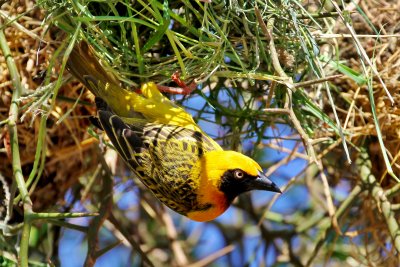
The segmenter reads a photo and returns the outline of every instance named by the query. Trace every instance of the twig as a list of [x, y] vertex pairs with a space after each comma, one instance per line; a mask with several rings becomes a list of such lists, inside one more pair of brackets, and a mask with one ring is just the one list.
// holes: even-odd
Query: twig
[[[113, 189], [112, 175], [103, 157], [99, 157], [103, 168], [103, 172], [101, 172], [103, 179], [102, 189], [99, 195], [101, 198], [99, 211], [99, 216], [93, 218], [89, 226], [88, 235], [88, 250], [87, 255], [84, 266], [89, 267], [94, 266], [95, 263], [99, 255], [97, 247], [98, 233], [104, 222], [108, 216], [112, 207], [113, 201], [112, 195]], [[99, 148], [97, 153], [101, 153]]]
[[212, 262], [221, 257], [233, 251], [235, 247], [234, 245], [229, 245], [225, 247], [202, 259], [197, 262], [194, 263], [187, 266], [188, 267], [198, 267], [209, 266]]
[[296, 157], [295, 154], [299, 154], [297, 152], [300, 142], [297, 142], [297, 143], [293, 149], [286, 157], [284, 157], [274, 164], [268, 168], [267, 172], [264, 174], [268, 177], [278, 169], [284, 165], [288, 164], [288, 162], [295, 157]]
[[[315, 38], [327, 39], [330, 38], [353, 38], [353, 35], [351, 34], [328, 34], [318, 33], [314, 33], [313, 36]], [[360, 38], [391, 38], [395, 37], [396, 38], [400, 38], [400, 34], [384, 34], [380, 35], [368, 34], [357, 34], [357, 37]]]
[[283, 78], [284, 82], [286, 79], [285, 85], [289, 88], [295, 91], [292, 80], [289, 76], [286, 75], [280, 64], [278, 54], [275, 47], [272, 31], [274, 22], [273, 18], [270, 19], [268, 23], [268, 27], [264, 22], [262, 16], [258, 8], [256, 7], [255, 6], [255, 11], [257, 18], [259, 24], [263, 33], [269, 42], [269, 48], [272, 61], [274, 69], [278, 74], [279, 76]]
[[277, 83], [274, 81], [272, 81], [270, 87], [269, 86], [269, 91], [267, 97], [265, 101], [265, 104], [266, 108], [270, 108], [271, 103], [275, 90]]
[[171, 218], [171, 217], [165, 209], [162, 209], [161, 219], [162, 221], [166, 227], [166, 232], [169, 239], [171, 243], [170, 245], [176, 261], [178, 267], [179, 266], [187, 266], [188, 264], [188, 260], [184, 251], [182, 247], [177, 238], [177, 234], [176, 229]]
[[131, 246], [137, 252], [138, 252], [142, 259], [144, 267], [145, 266], [151, 267], [155, 266], [153, 264], [142, 249], [141, 248], [139, 244], [133, 239], [131, 234], [129, 234], [125, 228], [120, 225], [122, 224], [118, 222], [118, 221], [113, 213], [111, 213], [108, 219], [109, 221], [115, 228]]
[[[311, 17], [315, 19], [316, 18], [329, 18], [336, 17], [338, 16], [338, 12], [321, 12], [319, 13], [303, 15], [300, 15], [296, 18], [301, 19], [309, 19]], [[355, 11], [354, 11], [350, 13], [355, 13]]]
[[301, 159], [308, 160], [309, 158], [309, 157], [303, 153], [299, 152], [296, 151], [286, 147], [283, 147], [274, 143], [269, 143], [265, 144], [263, 143], [261, 144], [263, 147], [267, 147], [283, 153], [289, 154], [293, 154], [294, 159], [295, 158], [299, 158]]
[[308, 86], [321, 83], [332, 80], [334, 79], [343, 77], [343, 75], [341, 74], [336, 74], [338, 75], [334, 75], [322, 78], [309, 81], [302, 82], [298, 83], [295, 83], [294, 86], [295, 88]]
[[355, 93], [354, 94], [352, 101], [349, 108], [348, 107], [348, 111], [344, 124], [343, 129], [346, 129], [347, 128], [348, 120], [349, 122], [351, 112], [352, 112], [355, 105], [355, 102], [357, 98], [360, 91], [361, 87], [358, 87]]
[[3, 17], [5, 21], [17, 29], [28, 35], [32, 39], [40, 41], [46, 44], [49, 42], [45, 40], [44, 40], [39, 36], [34, 33], [34, 32], [27, 29], [20, 24], [16, 21], [19, 18], [11, 17], [7, 14], [8, 12], [0, 10], [0, 17]]
[[387, 197], [392, 197], [400, 191], [400, 183], [397, 184], [391, 188], [386, 191], [385, 193]]

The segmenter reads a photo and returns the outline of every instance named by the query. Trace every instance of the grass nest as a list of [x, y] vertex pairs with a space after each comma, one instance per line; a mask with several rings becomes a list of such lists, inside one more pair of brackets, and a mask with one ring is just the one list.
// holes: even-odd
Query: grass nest
[[[42, 25], [45, 15], [44, 9], [34, 8], [33, 3], [27, 4], [17, 1], [13, 1], [8, 4], [4, 4], [2, 9], [3, 25], [8, 25], [3, 29], [11, 51], [13, 59], [19, 71], [25, 95], [19, 101], [20, 111], [23, 116], [17, 123], [19, 149], [23, 174], [30, 174], [32, 169], [36, 169], [36, 175], [31, 175], [28, 182], [35, 211], [42, 211], [53, 207], [56, 202], [62, 204], [66, 191], [77, 185], [78, 179], [96, 166], [96, 151], [93, 144], [97, 142], [87, 131], [89, 125], [88, 116], [94, 112], [94, 108], [88, 102], [73, 109], [75, 99], [88, 100], [86, 96], [80, 96], [82, 87], [73, 83], [67, 83], [61, 88], [59, 93], [64, 97], [58, 100], [51, 111], [47, 111], [41, 108], [30, 109], [33, 100], [28, 95], [37, 93], [37, 89], [44, 83], [50, 62], [55, 50], [51, 44], [55, 41], [46, 25]], [[9, 116], [9, 108], [12, 101], [13, 86], [5, 57], [1, 53], [0, 58], [0, 95], [0, 121], [6, 121]], [[1, 145], [0, 161], [5, 164], [0, 165], [0, 172], [10, 186], [13, 176], [12, 159], [9, 133], [7, 127], [2, 127], [0, 133]], [[45, 125], [45, 133], [40, 134], [40, 117], [45, 114], [47, 118]], [[43, 156], [37, 156], [38, 142], [41, 142]], [[59, 69], [59, 64], [54, 67], [55, 74]], [[69, 114], [68, 118], [63, 119], [63, 115]], [[56, 75], [49, 78], [54, 81]]]

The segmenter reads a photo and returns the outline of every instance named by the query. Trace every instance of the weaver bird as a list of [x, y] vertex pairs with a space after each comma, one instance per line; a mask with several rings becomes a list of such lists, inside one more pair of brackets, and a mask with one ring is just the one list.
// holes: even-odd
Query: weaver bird
[[71, 73], [87, 87], [96, 97], [97, 115], [99, 127], [103, 129], [119, 154], [145, 186], [163, 203], [173, 210], [196, 221], [208, 221], [214, 219], [223, 213], [240, 193], [256, 189], [277, 192], [281, 192], [279, 188], [265, 176], [260, 165], [250, 158], [240, 153], [233, 151], [225, 151], [196, 124], [191, 115], [162, 95], [155, 84], [150, 82], [142, 85], [140, 94], [121, 88], [114, 77], [102, 67], [87, 44], [83, 43], [75, 47], [71, 54], [67, 65]]

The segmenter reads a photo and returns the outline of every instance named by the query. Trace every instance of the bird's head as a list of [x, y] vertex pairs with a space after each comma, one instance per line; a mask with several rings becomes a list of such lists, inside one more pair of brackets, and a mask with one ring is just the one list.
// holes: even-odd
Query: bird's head
[[[227, 209], [236, 196], [242, 193], [253, 190], [262, 190], [282, 193], [278, 186], [265, 176], [259, 164], [252, 159], [240, 153], [233, 151], [212, 151], [205, 154], [201, 160], [200, 183], [198, 189], [198, 194], [200, 202], [204, 204], [208, 203], [211, 204], [210, 210], [202, 212], [193, 216], [188, 216], [193, 218], [192, 219], [201, 221], [214, 219]], [[196, 218], [199, 214], [200, 218]]]

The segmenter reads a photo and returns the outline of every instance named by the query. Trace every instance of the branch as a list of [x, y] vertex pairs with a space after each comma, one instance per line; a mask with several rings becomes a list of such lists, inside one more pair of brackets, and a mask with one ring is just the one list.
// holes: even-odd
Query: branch
[[285, 108], [287, 111], [283, 112], [288, 114], [291, 121], [294, 127], [300, 136], [303, 141], [305, 147], [311, 159], [311, 162], [315, 162], [320, 172], [321, 179], [323, 183], [324, 187], [324, 192], [327, 203], [329, 215], [330, 215], [333, 225], [337, 233], [341, 233], [337, 220], [335, 213], [335, 209], [330, 191], [329, 185], [325, 174], [323, 168], [322, 161], [316, 157], [316, 154], [313, 145], [313, 141], [307, 134], [302, 127], [293, 109], [292, 100], [292, 92], [296, 92], [296, 88], [297, 87], [293, 86], [293, 82], [291, 78], [286, 74], [280, 64], [277, 52], [275, 47], [272, 29], [273, 29], [274, 20], [271, 19], [266, 26], [259, 10], [256, 6], [255, 11], [257, 18], [259, 24], [265, 36], [269, 41], [269, 48], [271, 57], [275, 71], [282, 77], [286, 80], [285, 84], [287, 87], [287, 96], [285, 104]]
[[24, 211], [24, 224], [20, 246], [19, 265], [23, 267], [28, 267], [28, 252], [30, 231], [31, 223], [28, 215], [32, 213], [32, 203], [27, 190], [21, 167], [21, 163], [19, 150], [17, 126], [18, 116], [18, 100], [23, 92], [23, 88], [20, 79], [19, 74], [3, 31], [2, 19], [0, 17], [0, 47], [6, 60], [7, 65], [9, 70], [13, 86], [13, 90], [12, 101], [10, 105], [8, 123], [8, 129], [10, 137], [13, 174], [13, 184], [16, 183], [18, 187], [22, 199]]
[[99, 255], [105, 253], [98, 253], [97, 244], [99, 231], [110, 212], [112, 207], [113, 201], [112, 195], [113, 189], [113, 182], [111, 173], [103, 157], [100, 157], [102, 167], [103, 171], [101, 172], [102, 176], [102, 189], [100, 193], [100, 207], [98, 212], [100, 216], [96, 216], [89, 224], [88, 237], [88, 251], [84, 266], [89, 267], [94, 266], [95, 263]]

